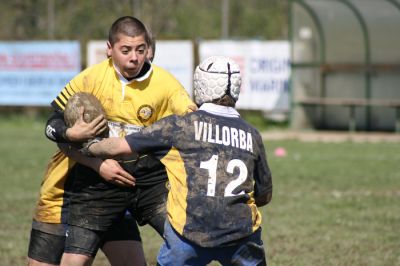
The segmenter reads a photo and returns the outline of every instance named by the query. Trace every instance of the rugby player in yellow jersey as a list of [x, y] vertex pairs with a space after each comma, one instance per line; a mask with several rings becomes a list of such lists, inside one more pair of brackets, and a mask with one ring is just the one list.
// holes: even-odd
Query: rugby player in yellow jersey
[[160, 250], [157, 260], [158, 265], [167, 265], [180, 266], [187, 265], [204, 266], [215, 260], [224, 265], [266, 265], [266, 258], [261, 235], [261, 214], [258, 208], [269, 203], [272, 196], [272, 178], [267, 162], [262, 138], [257, 130], [242, 119], [234, 107], [239, 96], [241, 80], [239, 67], [231, 58], [216, 56], [204, 60], [196, 69], [194, 79], [194, 89], [195, 101], [200, 106], [198, 111], [180, 117], [175, 115], [163, 119], [146, 128], [142, 131], [122, 138], [109, 138], [97, 143], [93, 142], [86, 147], [86, 151], [90, 154], [107, 158], [123, 154], [151, 154], [158, 158], [166, 167], [171, 186], [167, 203], [168, 218], [165, 224], [165, 241]]
[[[130, 202], [130, 210], [140, 224], [150, 224], [162, 235], [165, 216], [165, 203], [168, 190], [166, 186], [167, 177], [164, 167], [149, 156], [138, 158], [126, 158], [119, 162], [112, 160], [101, 160], [79, 156], [73, 157], [74, 161], [68, 158], [61, 152], [57, 152], [52, 158], [42, 183], [39, 200], [34, 215], [28, 256], [32, 265], [58, 265], [65, 242], [65, 229], [70, 209], [70, 203], [75, 200], [88, 202], [87, 209], [82, 213], [73, 212], [70, 223], [86, 231], [75, 240], [73, 233], [67, 241], [81, 240], [85, 243], [72, 243], [74, 247], [65, 252], [65, 262], [78, 260], [83, 265], [90, 265], [99, 247], [103, 246], [109, 259], [117, 259], [111, 265], [141, 265], [145, 263], [138, 230], [135, 221], [125, 221], [124, 214], [128, 207], [125, 203]], [[180, 83], [170, 74], [161, 68], [151, 64], [146, 58], [151, 40], [145, 27], [140, 21], [132, 17], [123, 17], [116, 20], [110, 28], [107, 53], [110, 58], [83, 71], [70, 81], [52, 103], [55, 112], [46, 125], [46, 136], [59, 143], [79, 142], [97, 135], [104, 127], [104, 120], [100, 117], [88, 125], [81, 121], [72, 127], [67, 129], [63, 120], [63, 111], [69, 98], [77, 92], [90, 92], [99, 99], [106, 111], [106, 117], [111, 136], [123, 136], [138, 131], [163, 117], [173, 114], [184, 114], [194, 105]], [[97, 199], [110, 197], [121, 201], [117, 209], [100, 204], [96, 206]], [[99, 219], [99, 208], [111, 211], [110, 219]], [[83, 188], [96, 188], [88, 193], [80, 193]], [[115, 252], [111, 245], [118, 247], [119, 252]], [[136, 249], [137, 258], [132, 259]], [[66, 151], [71, 157], [75, 153]], [[128, 185], [124, 187], [116, 186], [122, 184]], [[133, 175], [127, 173], [121, 165]], [[77, 184], [73, 190], [72, 183]], [[91, 245], [86, 248], [85, 242]]]

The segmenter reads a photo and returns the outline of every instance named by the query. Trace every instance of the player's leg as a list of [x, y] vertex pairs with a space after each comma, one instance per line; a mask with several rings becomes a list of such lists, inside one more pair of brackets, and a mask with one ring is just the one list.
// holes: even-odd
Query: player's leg
[[208, 252], [204, 252], [204, 248], [194, 244], [179, 235], [172, 227], [168, 221], [165, 224], [165, 232], [164, 230], [165, 241], [162, 245], [160, 249], [159, 253], [157, 257], [157, 265], [180, 265], [205, 266], [212, 261], [212, 257]]
[[87, 229], [75, 226], [70, 226], [67, 231], [66, 247], [62, 258], [61, 265], [72, 266], [81, 266], [91, 265], [97, 253], [98, 249], [102, 246], [102, 249], [109, 261], [111, 265], [116, 266], [141, 266], [146, 265], [143, 249], [138, 228], [134, 219], [130, 218], [115, 224], [112, 229], [107, 232], [97, 231]]
[[165, 220], [167, 216], [166, 207], [167, 198], [169, 190], [168, 185], [169, 185], [168, 181], [161, 181], [160, 183], [150, 186], [142, 186], [137, 189], [137, 194], [136, 213], [134, 209], [135, 216], [139, 224], [139, 225], [143, 225], [148, 224], [152, 227], [158, 232], [161, 237], [163, 237]]
[[62, 265], [90, 265], [100, 247], [104, 242], [106, 233], [111, 229], [113, 225], [122, 219], [133, 194], [131, 188], [122, 188], [105, 181], [89, 168], [78, 165], [75, 170], [75, 179], [71, 193], [68, 220], [68, 226], [66, 238], [65, 250], [62, 259]]
[[146, 263], [142, 244], [139, 230], [135, 219], [127, 212], [123, 219], [119, 222], [114, 225], [110, 231], [105, 234], [104, 243], [101, 248], [104, 253], [108, 259], [111, 265], [116, 266], [121, 266], [134, 265], [139, 266], [146, 265]]
[[33, 221], [32, 226], [29, 244], [28, 253], [28, 266], [49, 266], [60, 265], [61, 257], [63, 253], [65, 244], [65, 227], [61, 224], [52, 224], [44, 223]]
[[79, 254], [68, 253], [64, 253], [62, 257], [61, 264], [59, 265], [64, 266], [91, 266], [93, 263], [94, 258], [85, 255]]
[[135, 219], [131, 217], [127, 217], [114, 224], [110, 230], [106, 231], [98, 231], [87, 229], [77, 226], [70, 226], [67, 231], [67, 236], [65, 252], [64, 252], [61, 265], [72, 265], [76, 266], [83, 265], [91, 265], [100, 246], [112, 266], [128, 266], [138, 266], [146, 265], [144, 253], [138, 228]]
[[218, 261], [223, 265], [249, 265], [266, 266], [266, 257], [264, 249], [263, 242], [261, 238], [261, 228], [260, 228], [251, 235], [237, 242], [237, 244], [233, 246], [225, 247], [220, 248], [220, 251], [216, 253]]
[[165, 206], [163, 209], [158, 209], [158, 212], [152, 214], [151, 218], [150, 216], [146, 223], [150, 225], [153, 229], [155, 229], [162, 238], [164, 238], [163, 234], [164, 232], [164, 226], [167, 215]]
[[77, 226], [69, 225], [67, 232], [64, 252], [62, 256], [61, 263], [62, 266], [83, 266], [92, 265], [94, 259], [104, 237], [105, 232], [101, 231], [97, 231], [84, 228]]
[[112, 241], [106, 242], [102, 248], [102, 250], [106, 256], [110, 263], [110, 265], [117, 266], [126, 266], [130, 265], [135, 266], [142, 266], [146, 265], [146, 262], [142, 242], [129, 240], [124, 241]]

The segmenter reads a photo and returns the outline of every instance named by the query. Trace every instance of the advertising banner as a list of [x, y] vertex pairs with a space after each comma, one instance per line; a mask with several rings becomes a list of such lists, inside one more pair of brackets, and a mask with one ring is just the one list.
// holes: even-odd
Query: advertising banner
[[[180, 40], [166, 41], [158, 40], [156, 43], [156, 50], [153, 63], [165, 69], [175, 76], [179, 82], [183, 85], [190, 95], [192, 95], [193, 65], [194, 64], [193, 45], [191, 41]], [[87, 62], [89, 66], [100, 62], [106, 58], [106, 40], [102, 41], [89, 41], [87, 48]]]
[[0, 105], [13, 106], [50, 106], [51, 101], [55, 98], [57, 94], [81, 69], [80, 59], [81, 59], [79, 42], [75, 41], [31, 41], [29, 42], [0, 42]]
[[289, 101], [290, 53], [288, 41], [202, 41], [199, 45], [199, 57], [201, 61], [210, 56], [217, 55], [229, 56], [238, 63], [241, 69], [242, 77], [242, 83], [241, 92], [237, 104], [237, 108], [242, 109], [270, 111], [282, 111], [287, 112], [289, 109]]

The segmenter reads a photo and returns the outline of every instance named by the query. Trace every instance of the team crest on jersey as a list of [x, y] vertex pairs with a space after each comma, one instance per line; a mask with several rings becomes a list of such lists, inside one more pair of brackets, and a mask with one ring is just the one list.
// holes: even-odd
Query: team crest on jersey
[[153, 108], [149, 105], [146, 104], [139, 107], [137, 114], [138, 117], [141, 122], [146, 122], [150, 119], [154, 112]]

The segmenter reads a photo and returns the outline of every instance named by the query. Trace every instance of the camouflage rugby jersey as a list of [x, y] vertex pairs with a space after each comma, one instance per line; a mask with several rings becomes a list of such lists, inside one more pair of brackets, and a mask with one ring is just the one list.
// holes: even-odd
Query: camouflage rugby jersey
[[[260, 227], [261, 221], [261, 215], [255, 204], [255, 196], [272, 191], [271, 174], [266, 159], [263, 142], [257, 130], [240, 118], [238, 113], [232, 108], [219, 106], [211, 104], [203, 104], [204, 108], [181, 117], [174, 115], [163, 119], [137, 133], [127, 136], [126, 139], [133, 150], [139, 153], [151, 153], [165, 165], [171, 186], [167, 205], [168, 217], [171, 224], [176, 231], [184, 237], [204, 247], [212, 247], [230, 244], [237, 240], [250, 235]], [[204, 111], [211, 107], [221, 109], [222, 113]], [[224, 115], [223, 110], [230, 110], [230, 115]]]

